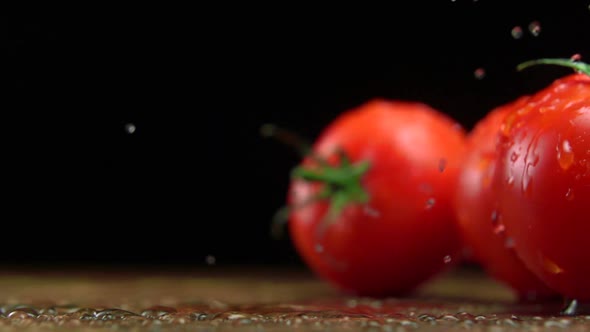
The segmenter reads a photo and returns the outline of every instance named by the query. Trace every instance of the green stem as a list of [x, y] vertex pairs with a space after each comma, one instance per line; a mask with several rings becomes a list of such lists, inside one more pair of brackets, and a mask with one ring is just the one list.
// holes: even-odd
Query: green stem
[[294, 133], [285, 129], [272, 124], [265, 124], [261, 126], [260, 131], [261, 135], [265, 137], [271, 137], [275, 138], [283, 143], [292, 147], [297, 150], [302, 157], [309, 157], [316, 162], [321, 165], [325, 165], [328, 163], [326, 161], [312, 153], [311, 144], [307, 142], [301, 137]]
[[321, 223], [319, 229], [323, 229], [333, 222], [349, 204], [367, 204], [370, 197], [362, 185], [362, 178], [370, 168], [370, 162], [364, 160], [354, 164], [342, 148], [337, 148], [335, 152], [338, 157], [338, 162], [334, 165], [329, 164], [327, 160], [314, 154], [310, 145], [304, 142], [300, 137], [293, 133], [277, 127], [271, 124], [267, 124], [261, 127], [261, 132], [263, 136], [276, 138], [288, 145], [295, 147], [304, 157], [308, 157], [317, 162], [313, 166], [298, 166], [291, 171], [291, 178], [311, 182], [321, 183], [323, 187], [317, 196], [313, 196], [310, 200], [294, 206], [288, 206], [281, 209], [274, 216], [272, 226], [272, 232], [276, 237], [281, 233], [283, 226], [287, 222], [289, 214], [295, 209], [300, 208], [312, 202], [323, 201], [328, 201], [328, 210]]
[[590, 65], [582, 62], [577, 61], [573, 61], [572, 59], [561, 58], [549, 59], [544, 59], [530, 60], [522, 63], [517, 66], [517, 70], [520, 71], [526, 68], [536, 65], [555, 65], [567, 67], [571, 68], [577, 71], [585, 74], [590, 76]]

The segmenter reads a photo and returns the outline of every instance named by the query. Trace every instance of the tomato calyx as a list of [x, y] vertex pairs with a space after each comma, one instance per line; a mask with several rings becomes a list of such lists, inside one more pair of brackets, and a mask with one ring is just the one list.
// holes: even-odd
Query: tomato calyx
[[541, 59], [531, 60], [521, 63], [517, 66], [517, 70], [520, 71], [526, 68], [536, 65], [555, 65], [567, 67], [574, 69], [577, 72], [590, 76], [590, 65], [580, 61], [570, 58], [543, 58]]
[[291, 174], [292, 179], [297, 179], [312, 182], [318, 182], [324, 185], [317, 196], [318, 200], [330, 200], [329, 209], [322, 222], [322, 226], [325, 227], [335, 220], [346, 206], [357, 203], [362, 204], [368, 203], [369, 196], [363, 187], [361, 181], [363, 176], [370, 169], [370, 164], [367, 160], [355, 164], [351, 163], [344, 151], [338, 151], [340, 158], [340, 162], [335, 166], [330, 165], [323, 160], [316, 168], [307, 168], [303, 166], [296, 167]]
[[302, 202], [285, 206], [278, 210], [273, 218], [271, 234], [275, 239], [283, 236], [283, 227], [287, 223], [289, 215], [292, 211], [320, 201], [328, 201], [328, 210], [320, 225], [320, 232], [336, 219], [348, 204], [366, 204], [369, 200], [369, 195], [363, 187], [361, 180], [370, 167], [370, 162], [365, 160], [353, 164], [347, 154], [341, 149], [336, 150], [339, 160], [335, 165], [331, 165], [328, 161], [312, 152], [311, 146], [300, 137], [293, 133], [271, 124], [266, 124], [261, 127], [261, 134], [266, 137], [272, 137], [295, 148], [303, 158], [308, 158], [315, 163], [311, 166], [303, 165], [295, 167], [291, 172], [291, 179], [315, 183], [319, 183], [323, 185], [319, 192]]

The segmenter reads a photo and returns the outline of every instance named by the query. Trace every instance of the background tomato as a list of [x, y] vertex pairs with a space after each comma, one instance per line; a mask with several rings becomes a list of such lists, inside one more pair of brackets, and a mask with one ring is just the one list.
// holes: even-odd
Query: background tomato
[[499, 209], [508, 234], [513, 238], [516, 252], [526, 265], [545, 282], [564, 296], [581, 300], [590, 300], [590, 251], [587, 246], [590, 233], [590, 101], [590, 78], [584, 74], [574, 74], [559, 79], [537, 93], [525, 104], [510, 112], [503, 124], [500, 149], [497, 161], [500, 165], [494, 181], [499, 191]]
[[482, 266], [489, 275], [514, 290], [520, 300], [537, 300], [556, 296], [556, 292], [550, 289], [524, 266], [513, 250], [512, 238], [506, 236], [504, 226], [501, 222], [501, 217], [497, 211], [497, 197], [493, 190], [492, 181], [496, 167], [496, 149], [500, 127], [507, 113], [526, 104], [530, 97], [522, 97], [514, 101], [501, 106], [494, 109], [481, 120], [476, 125], [468, 137], [467, 144], [467, 152], [461, 168], [454, 204], [461, 233], [466, 246], [470, 248], [474, 260]]
[[[294, 208], [289, 219], [289, 229], [295, 247], [308, 266], [320, 276], [342, 290], [359, 295], [381, 296], [407, 293], [460, 258], [461, 244], [451, 205], [451, 201], [461, 157], [464, 152], [465, 133], [452, 119], [422, 103], [379, 100], [372, 100], [338, 117], [326, 128], [313, 147], [314, 154], [328, 160], [332, 166], [341, 161], [338, 150], [343, 150], [353, 164], [368, 162], [369, 168], [362, 175], [351, 180], [343, 176], [342, 165], [338, 175], [308, 158], [303, 163], [304, 169], [313, 172], [325, 181], [305, 181], [299, 178], [292, 181], [288, 201]], [[330, 198], [299, 207], [325, 188], [332, 188]], [[344, 206], [331, 220], [325, 219], [330, 206]]]

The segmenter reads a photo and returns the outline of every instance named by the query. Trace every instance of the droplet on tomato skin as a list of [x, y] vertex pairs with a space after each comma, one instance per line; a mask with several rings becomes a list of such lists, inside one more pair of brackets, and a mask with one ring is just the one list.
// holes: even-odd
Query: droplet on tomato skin
[[545, 269], [547, 271], [553, 274], [560, 274], [564, 272], [564, 269], [562, 268], [556, 263], [552, 260], [546, 257], [543, 257], [543, 266]]
[[504, 244], [505, 248], [514, 248], [515, 242], [513, 238], [511, 237], [506, 237]]
[[533, 21], [529, 24], [528, 28], [530, 33], [535, 37], [539, 36], [539, 35], [541, 31], [541, 25], [539, 21]]
[[436, 200], [433, 198], [429, 198], [426, 202], [425, 207], [427, 210], [433, 208], [434, 204], [435, 206]]
[[439, 161], [438, 165], [438, 169], [442, 174], [446, 168], [447, 164], [447, 160], [445, 158], [441, 158]]
[[320, 244], [316, 244], [314, 248], [317, 253], [322, 253], [324, 251], [324, 247]]
[[516, 26], [512, 28], [511, 33], [512, 37], [515, 39], [520, 39], [523, 35], [523, 31], [521, 27], [520, 26]]
[[523, 175], [521, 185], [522, 192], [526, 195], [524, 196], [530, 196], [532, 193], [532, 189], [533, 179], [531, 174], [532, 164], [530, 164], [530, 163], [526, 165], [524, 174]]
[[569, 201], [575, 200], [574, 199], [574, 192], [572, 188], [568, 188], [567, 193], [566, 191], [565, 198]]
[[490, 217], [492, 223], [495, 224], [498, 222], [499, 215], [497, 210], [493, 210]]
[[518, 160], [519, 156], [519, 154], [514, 151], [513, 151], [510, 156], [510, 161], [514, 163], [515, 162]]
[[477, 68], [474, 72], [474, 77], [479, 80], [485, 78], [486, 74], [486, 72], [484, 68]]
[[573, 154], [572, 148], [569, 141], [567, 140], [563, 140], [557, 147], [557, 158], [559, 165], [563, 171], [568, 170], [574, 162], [574, 152]]
[[498, 222], [493, 229], [493, 233], [497, 235], [500, 235], [504, 233], [506, 229], [505, 225], [503, 223], [499, 222]]
[[427, 183], [423, 183], [419, 185], [419, 189], [422, 193], [431, 194], [433, 193], [433, 189], [432, 185], [431, 185]]
[[367, 204], [363, 206], [363, 212], [368, 216], [375, 218], [381, 217], [380, 216], [380, 212]]
[[514, 183], [514, 176], [511, 175], [507, 178], [506, 183], [509, 187], [512, 187]]
[[451, 263], [452, 259], [453, 258], [449, 255], [445, 255], [447, 256], [444, 256], [443, 261], [446, 265], [447, 264]]

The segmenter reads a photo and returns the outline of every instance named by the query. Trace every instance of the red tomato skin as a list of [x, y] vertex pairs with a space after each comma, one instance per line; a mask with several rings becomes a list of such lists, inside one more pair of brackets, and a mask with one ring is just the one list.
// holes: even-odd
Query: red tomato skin
[[[369, 159], [371, 167], [362, 180], [362, 185], [371, 197], [367, 205], [356, 204], [347, 206], [337, 219], [320, 234], [318, 230], [328, 205], [324, 202], [318, 202], [293, 211], [289, 223], [289, 230], [295, 247], [306, 264], [319, 276], [346, 293], [367, 296], [405, 295], [424, 282], [458, 261], [461, 253], [461, 244], [451, 205], [452, 194], [458, 173], [460, 160], [464, 152], [465, 132], [450, 118], [422, 103], [375, 99], [341, 115], [326, 128], [313, 147], [316, 154], [328, 158], [333, 155], [335, 149], [342, 148], [353, 162]], [[319, 189], [319, 184], [294, 180], [289, 191], [289, 203], [294, 204], [304, 201]]]
[[515, 251], [528, 268], [549, 286], [565, 297], [590, 301], [590, 251], [587, 246], [590, 231], [590, 78], [582, 74], [573, 74], [557, 80], [534, 95], [526, 104], [507, 115], [501, 129], [498, 162], [499, 167], [493, 183], [498, 188], [499, 210], [507, 232], [514, 240]]
[[494, 279], [510, 287], [516, 294], [519, 300], [524, 301], [548, 299], [556, 296], [556, 292], [550, 289], [529, 270], [517, 256], [510, 244], [510, 238], [505, 235], [497, 209], [497, 197], [494, 191], [492, 182], [496, 168], [495, 158], [499, 130], [505, 116], [512, 110], [524, 106], [530, 97], [525, 96], [514, 101], [495, 108], [476, 124], [467, 139], [467, 150], [459, 177], [454, 204], [460, 231], [465, 244], [470, 248], [475, 261]]

